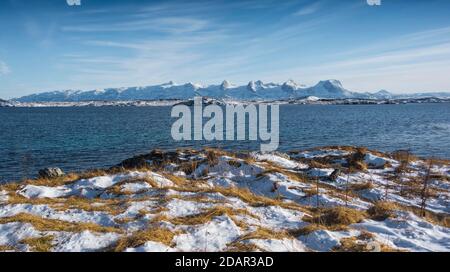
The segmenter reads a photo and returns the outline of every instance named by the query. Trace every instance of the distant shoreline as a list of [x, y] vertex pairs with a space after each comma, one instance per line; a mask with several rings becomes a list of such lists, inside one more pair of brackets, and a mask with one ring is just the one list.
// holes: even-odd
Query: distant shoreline
[[[233, 100], [209, 99], [204, 103], [211, 104], [225, 105], [228, 104], [253, 104], [268, 103], [284, 105], [385, 105], [412, 104], [435, 103], [450, 103], [450, 98], [435, 98], [437, 97], [423, 98], [393, 99], [356, 99], [352, 98], [342, 99], [324, 99], [313, 97], [307, 97], [302, 99], [280, 100]], [[0, 102], [0, 108], [34, 108], [57, 107], [107, 107], [111, 106], [116, 107], [145, 107], [172, 106], [178, 104], [189, 104], [190, 100], [134, 100], [132, 101], [87, 101], [65, 102], [26, 102], [4, 101]]]

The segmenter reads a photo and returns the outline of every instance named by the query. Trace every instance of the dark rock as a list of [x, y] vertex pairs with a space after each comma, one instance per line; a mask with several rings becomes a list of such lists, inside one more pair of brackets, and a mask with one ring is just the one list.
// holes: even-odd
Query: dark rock
[[147, 168], [151, 166], [160, 167], [172, 163], [180, 163], [180, 154], [177, 152], [166, 152], [159, 150], [154, 150], [148, 154], [136, 156], [132, 158], [125, 160], [118, 165], [112, 168], [113, 169], [117, 168], [124, 169], [132, 169]]
[[336, 182], [338, 177], [341, 173], [341, 170], [337, 169], [335, 170], [330, 174], [329, 179], [330, 181], [335, 182]]
[[61, 177], [65, 175], [65, 173], [59, 168], [46, 168], [45, 169], [41, 169], [38, 173], [40, 178], [49, 179]]
[[274, 182], [273, 185], [272, 192], [277, 192], [279, 190], [280, 186], [278, 183], [279, 182]]

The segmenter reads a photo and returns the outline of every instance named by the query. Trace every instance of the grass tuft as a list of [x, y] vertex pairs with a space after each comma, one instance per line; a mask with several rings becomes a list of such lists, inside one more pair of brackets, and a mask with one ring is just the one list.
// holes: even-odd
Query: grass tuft
[[288, 232], [284, 231], [275, 231], [267, 228], [259, 227], [254, 231], [246, 234], [240, 237], [239, 237], [237, 241], [240, 242], [247, 240], [258, 239], [270, 239], [281, 240], [287, 238], [292, 238], [292, 237]]
[[146, 242], [151, 241], [158, 242], [168, 246], [173, 246], [172, 243], [173, 238], [178, 234], [168, 229], [164, 228], [160, 228], [154, 227], [156, 228], [151, 228], [144, 230], [138, 231], [128, 236], [123, 237], [118, 241], [114, 251], [118, 252], [122, 252], [128, 248], [135, 248], [144, 245]]
[[263, 250], [256, 245], [251, 243], [235, 242], [228, 244], [226, 250], [224, 251], [229, 252], [237, 253], [240, 252], [261, 252], [265, 251]]
[[367, 212], [369, 215], [371, 219], [378, 221], [383, 221], [389, 218], [391, 218], [395, 217], [395, 210], [397, 209], [397, 205], [396, 204], [392, 202], [391, 202], [382, 201], [378, 202], [367, 210]]
[[0, 245], [0, 252], [9, 252], [16, 251], [17, 249], [11, 246], [7, 245]]
[[374, 188], [374, 186], [372, 182], [367, 182], [363, 183], [354, 183], [349, 185], [349, 189], [353, 191], [360, 191], [372, 189]]
[[20, 241], [20, 243], [29, 245], [31, 251], [38, 252], [49, 252], [51, 251], [53, 247], [52, 243], [53, 243], [54, 236], [50, 235], [51, 236], [46, 236], [35, 238], [27, 238]]
[[345, 207], [335, 207], [331, 208], [323, 208], [318, 210], [314, 216], [310, 217], [304, 217], [303, 220], [311, 223], [333, 228], [342, 228], [352, 224], [358, 223], [366, 218], [366, 213], [358, 210]]
[[15, 216], [0, 218], [0, 224], [6, 224], [16, 222], [24, 223], [28, 223], [32, 225], [36, 230], [43, 231], [57, 231], [76, 232], [89, 231], [102, 233], [115, 232], [120, 234], [121, 230], [116, 228], [110, 227], [104, 227], [97, 224], [91, 223], [74, 223], [60, 220], [43, 218], [35, 215], [24, 213], [20, 213]]
[[173, 224], [178, 225], [198, 225], [205, 224], [211, 221], [214, 217], [226, 215], [230, 217], [233, 217], [237, 215], [246, 215], [251, 216], [256, 218], [257, 217], [244, 209], [233, 209], [229, 207], [221, 206], [216, 206], [201, 213], [182, 217], [171, 218], [167, 220]]
[[363, 171], [367, 171], [368, 166], [367, 165], [364, 160], [367, 153], [367, 149], [365, 148], [357, 148], [355, 153], [349, 158], [348, 163], [348, 168], [354, 170]]

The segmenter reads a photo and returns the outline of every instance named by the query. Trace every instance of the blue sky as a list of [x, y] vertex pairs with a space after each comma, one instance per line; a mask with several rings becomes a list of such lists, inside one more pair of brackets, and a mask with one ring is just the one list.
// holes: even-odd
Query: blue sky
[[245, 84], [251, 80], [282, 82], [292, 79], [302, 84], [313, 85], [319, 80], [335, 78], [341, 80], [345, 87], [354, 91], [373, 91], [384, 89], [399, 93], [410, 92], [450, 91], [450, 0], [382, 0], [382, 6], [368, 6], [365, 0], [303, 0], [195, 1], [81, 0], [81, 6], [68, 6], [65, 0], [1, 0], [0, 5], [0, 98], [11, 98], [37, 92], [67, 89], [89, 90], [99, 88], [160, 84], [171, 80], [180, 83], [192, 82], [206, 84], [219, 83], [225, 79], [237, 84]]

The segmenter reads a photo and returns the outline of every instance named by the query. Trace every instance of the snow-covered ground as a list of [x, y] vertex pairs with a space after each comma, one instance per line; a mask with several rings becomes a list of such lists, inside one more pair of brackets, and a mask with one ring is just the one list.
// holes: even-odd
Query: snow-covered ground
[[431, 162], [410, 157], [406, 160], [390, 154], [348, 147], [332, 147], [281, 154], [241, 153], [232, 154], [217, 150], [164, 152], [159, 151], [127, 160], [119, 166], [106, 171], [70, 175], [50, 180], [31, 180], [18, 184], [6, 184], [0, 187], [0, 251], [127, 251], [131, 252], [154, 251], [332, 251], [450, 251], [450, 214], [450, 165], [448, 161], [435, 160]]

